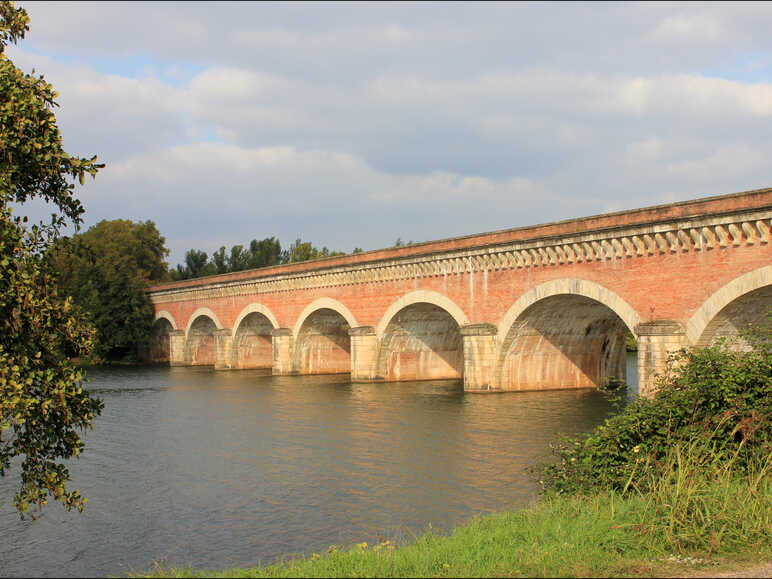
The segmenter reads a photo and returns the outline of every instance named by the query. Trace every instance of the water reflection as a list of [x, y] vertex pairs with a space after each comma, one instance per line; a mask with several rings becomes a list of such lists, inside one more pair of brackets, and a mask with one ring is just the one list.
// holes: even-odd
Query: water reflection
[[87, 437], [84, 456], [70, 465], [75, 485], [90, 498], [84, 514], [68, 514], [52, 503], [36, 522], [19, 521], [11, 504], [16, 482], [11, 478], [0, 479], [0, 569], [5, 576], [115, 575], [152, 566], [153, 559], [211, 569], [268, 562], [286, 554], [381, 537], [406, 540], [429, 525], [446, 530], [475, 514], [513, 507], [534, 498], [535, 487], [524, 468], [545, 459], [557, 432], [572, 434], [588, 430], [615, 410], [607, 396], [595, 391], [558, 391], [465, 396], [459, 381], [350, 384], [344, 375], [273, 377], [263, 370], [215, 372], [207, 368], [160, 368], [97, 369], [90, 372], [91, 386], [105, 401], [105, 411]]

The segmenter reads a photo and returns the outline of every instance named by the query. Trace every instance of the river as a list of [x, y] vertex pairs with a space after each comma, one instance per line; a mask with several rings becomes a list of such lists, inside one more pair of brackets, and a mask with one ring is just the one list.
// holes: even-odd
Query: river
[[[476, 515], [520, 506], [536, 498], [536, 486], [525, 467], [548, 459], [549, 445], [558, 435], [586, 432], [619, 408], [605, 394], [589, 390], [465, 395], [459, 381], [352, 384], [346, 375], [275, 377], [261, 370], [216, 372], [210, 368], [115, 367], [89, 369], [89, 389], [106, 402], [103, 413], [85, 436], [86, 448], [80, 459], [70, 461], [73, 488], [79, 488], [89, 498], [84, 513], [68, 512], [52, 500], [35, 519], [20, 520], [12, 504], [18, 469], [0, 480], [0, 576], [113, 576], [151, 568], [154, 562], [211, 569], [271, 563], [284, 555], [324, 550], [329, 546], [382, 539], [406, 541], [430, 526], [444, 532]], [[629, 357], [628, 376], [636, 376], [634, 355]]]

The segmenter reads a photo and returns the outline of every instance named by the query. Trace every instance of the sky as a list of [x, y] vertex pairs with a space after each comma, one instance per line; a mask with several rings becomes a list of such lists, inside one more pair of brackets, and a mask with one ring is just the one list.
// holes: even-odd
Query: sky
[[67, 152], [76, 156], [97, 155], [106, 167], [79, 189], [87, 227], [105, 219], [153, 220], [166, 240], [170, 264], [180, 263], [190, 247], [208, 252], [275, 235], [285, 247], [297, 238], [340, 251], [388, 247], [398, 240], [426, 241], [772, 186], [772, 3], [365, 3], [54, 3], [21, 1], [32, 20], [27, 38], [7, 53], [19, 68], [44, 74], [59, 93], [57, 117]]

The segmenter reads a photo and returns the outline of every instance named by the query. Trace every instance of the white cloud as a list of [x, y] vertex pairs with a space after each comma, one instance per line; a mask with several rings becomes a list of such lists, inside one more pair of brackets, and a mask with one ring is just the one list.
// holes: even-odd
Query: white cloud
[[765, 163], [765, 154], [743, 143], [723, 146], [707, 157], [687, 160], [669, 165], [667, 169], [671, 174], [701, 180], [730, 176], [743, 175], [763, 167]]
[[[358, 5], [226, 4], [152, 4], [144, 5], [27, 3], [33, 20], [30, 35], [10, 56], [24, 68], [42, 70], [61, 94], [58, 115], [67, 150], [81, 154], [98, 153], [109, 165], [84, 191], [89, 222], [118, 217], [155, 218], [175, 249], [196, 239], [237, 243], [259, 236], [280, 235], [287, 241], [299, 234], [331, 247], [373, 247], [396, 239], [445, 237], [768, 185], [769, 171], [763, 160], [772, 156], [772, 85], [762, 71], [772, 71], [772, 10], [769, 5], [691, 4], [564, 5], [558, 10], [548, 4], [456, 4]], [[743, 58], [752, 60], [756, 78], [744, 78]]]
[[728, 40], [731, 36], [724, 23], [718, 15], [706, 13], [688, 14], [681, 13], [665, 17], [652, 33], [653, 39], [657, 41], [682, 44], [697, 43], [703, 44], [712, 43], [717, 43]]

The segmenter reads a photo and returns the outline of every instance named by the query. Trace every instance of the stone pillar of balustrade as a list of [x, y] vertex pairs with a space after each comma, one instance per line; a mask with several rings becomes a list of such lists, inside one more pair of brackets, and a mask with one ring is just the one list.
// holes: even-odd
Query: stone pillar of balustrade
[[288, 375], [293, 373], [292, 361], [293, 347], [293, 339], [292, 330], [288, 328], [276, 328], [271, 331], [272, 339], [272, 375]]
[[224, 370], [233, 369], [233, 344], [232, 329], [218, 329], [214, 331], [215, 347], [215, 353], [214, 366], [215, 370]]
[[496, 344], [497, 328], [494, 324], [482, 323], [468, 325], [461, 327], [460, 331], [463, 341], [464, 369], [464, 390], [471, 392], [482, 392], [492, 390], [496, 388], [494, 381], [496, 352]]
[[375, 380], [377, 371], [378, 341], [375, 330], [372, 326], [361, 326], [348, 329], [348, 333], [350, 337], [351, 357], [351, 382], [367, 382]]
[[669, 356], [686, 345], [685, 329], [680, 322], [673, 320], [659, 320], [640, 324], [635, 329], [638, 340], [638, 373], [639, 395], [648, 397], [652, 397], [656, 391], [656, 379], [665, 373]]
[[185, 358], [186, 339], [184, 330], [171, 330], [169, 333], [169, 362], [170, 366], [182, 366], [187, 365]]

